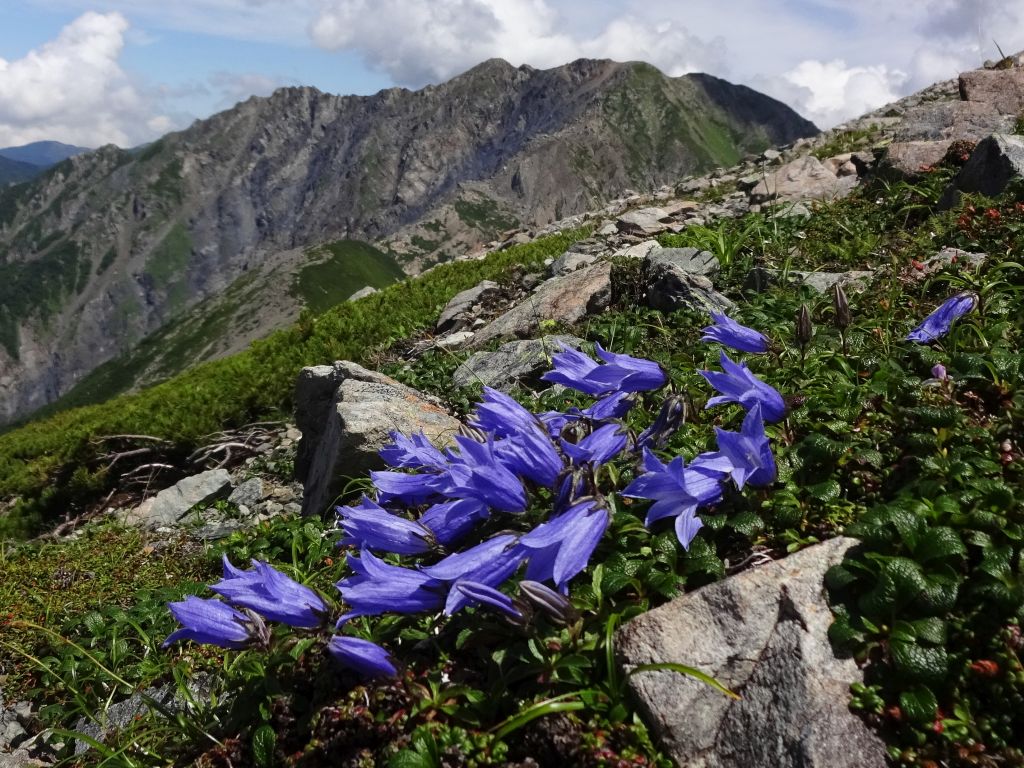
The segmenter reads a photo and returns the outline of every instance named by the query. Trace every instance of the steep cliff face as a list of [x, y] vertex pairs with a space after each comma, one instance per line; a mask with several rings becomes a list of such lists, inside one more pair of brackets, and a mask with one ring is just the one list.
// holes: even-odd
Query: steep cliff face
[[55, 400], [97, 365], [120, 355], [207, 297], [219, 294], [248, 273], [267, 274], [277, 254], [336, 239], [389, 242], [412, 271], [423, 256], [443, 260], [512, 226], [542, 224], [592, 207], [628, 187], [643, 189], [673, 181], [684, 173], [734, 162], [743, 153], [815, 133], [815, 128], [783, 105], [757, 93], [706, 76], [666, 77], [648, 64], [582, 60], [548, 71], [491, 60], [444, 84], [413, 92], [395, 87], [367, 97], [329, 95], [312, 88], [283, 88], [267, 98], [254, 98], [133, 153], [109, 146], [63, 161], [34, 181], [0, 190], [0, 424]]

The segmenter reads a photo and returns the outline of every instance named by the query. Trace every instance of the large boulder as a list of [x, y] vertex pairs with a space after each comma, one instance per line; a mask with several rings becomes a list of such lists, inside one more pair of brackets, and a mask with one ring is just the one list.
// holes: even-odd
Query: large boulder
[[989, 196], [995, 196], [1003, 192], [1012, 179], [1024, 177], [1024, 137], [1016, 135], [994, 134], [978, 143], [968, 161], [963, 167], [956, 178], [954, 184], [961, 192], [980, 193]]
[[668, 230], [668, 224], [672, 221], [669, 213], [662, 208], [650, 207], [627, 212], [618, 217], [617, 224], [619, 231], [628, 234], [643, 236], [650, 236], [659, 234]]
[[532, 386], [538, 383], [539, 377], [551, 368], [551, 356], [559, 351], [563, 345], [579, 349], [584, 342], [575, 336], [555, 335], [533, 339], [519, 340], [506, 343], [493, 352], [476, 352], [454, 371], [452, 378], [453, 383], [460, 387], [478, 383], [506, 392], [516, 386]]
[[[299, 445], [302, 462], [296, 461], [297, 476], [304, 484], [302, 514], [320, 514], [343, 489], [347, 478], [362, 477], [367, 471], [384, 466], [377, 452], [391, 441], [392, 431], [407, 434], [421, 431], [438, 446], [451, 444], [461, 424], [439, 406], [414, 390], [388, 377], [347, 361], [340, 361], [331, 366], [318, 366], [302, 370], [296, 389], [297, 424], [304, 435]], [[322, 393], [333, 385], [334, 389], [331, 399], [325, 403]]]
[[611, 298], [610, 262], [602, 261], [563, 276], [550, 279], [541, 284], [534, 293], [478, 331], [469, 343], [469, 347], [478, 347], [497, 339], [515, 337], [522, 338], [533, 334], [543, 321], [552, 321], [568, 325], [578, 322], [588, 315], [602, 311], [609, 305]]
[[677, 765], [705, 768], [748, 768], [759, 765], [786, 768], [881, 768], [886, 765], [885, 746], [848, 707], [850, 685], [863, 679], [854, 660], [836, 658], [826, 634], [832, 619], [825, 597], [822, 578], [829, 567], [840, 562], [856, 541], [841, 537], [702, 588], [636, 618], [617, 632], [614, 645], [626, 671], [643, 664], [673, 662], [697, 667], [740, 695], [737, 701], [692, 678], [668, 671], [647, 671], [632, 675], [628, 683], [654, 736]]

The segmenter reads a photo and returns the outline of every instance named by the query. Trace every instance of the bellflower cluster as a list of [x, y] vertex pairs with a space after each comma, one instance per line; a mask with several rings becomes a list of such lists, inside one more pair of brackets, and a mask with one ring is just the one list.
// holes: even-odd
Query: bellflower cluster
[[711, 314], [715, 324], [703, 329], [702, 341], [714, 341], [730, 347], [738, 351], [758, 354], [767, 352], [769, 343], [765, 335], [751, 328], [742, 325], [725, 315], [712, 312]]
[[[554, 369], [542, 378], [594, 396], [591, 406], [535, 415], [506, 394], [488, 388], [462, 433], [446, 448], [435, 447], [424, 434], [398, 435], [379, 454], [389, 468], [369, 473], [375, 490], [355, 504], [338, 508], [339, 545], [351, 548], [346, 561], [350, 572], [336, 584], [344, 610], [332, 609], [319, 594], [260, 561], [245, 571], [224, 560], [224, 579], [211, 586], [224, 600], [191, 597], [170, 607], [183, 627], [168, 637], [167, 644], [184, 638], [234, 649], [271, 642], [264, 619], [301, 629], [328, 632], [333, 619], [336, 631], [358, 616], [444, 612], [448, 616], [470, 606], [493, 610], [518, 626], [526, 626], [537, 611], [564, 625], [579, 617], [567, 598], [570, 581], [584, 570], [611, 523], [601, 486], [614, 476], [603, 467], [624, 454], [639, 459], [642, 471], [623, 491], [623, 495], [652, 500], [646, 524], [673, 517], [679, 541], [687, 548], [702, 525], [696, 511], [721, 500], [729, 481], [738, 488], [772, 483], [776, 474], [762, 419], [782, 419], [786, 408], [779, 393], [722, 354], [724, 373], [703, 372], [721, 394], [710, 403], [737, 402], [749, 410], [739, 433], [717, 430], [718, 447], [687, 462], [680, 456], [665, 463], [653, 453], [686, 421], [685, 399], [670, 392], [653, 424], [636, 437], [621, 420], [647, 392], [664, 388], [669, 379], [658, 363], [598, 348], [599, 361], [567, 347], [553, 357]], [[393, 675], [398, 670], [386, 650], [366, 640], [335, 633], [328, 638], [327, 651], [341, 663], [363, 675]], [[538, 521], [529, 509], [539, 490], [551, 500], [547, 517]], [[720, 325], [757, 346], [753, 336], [717, 317]], [[519, 573], [521, 598], [511, 598], [503, 590]], [[473, 535], [486, 520], [497, 533], [485, 538]]]

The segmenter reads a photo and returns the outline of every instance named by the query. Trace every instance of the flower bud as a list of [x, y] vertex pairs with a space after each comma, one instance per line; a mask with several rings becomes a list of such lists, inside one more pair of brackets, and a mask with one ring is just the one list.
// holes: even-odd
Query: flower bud
[[519, 583], [520, 592], [527, 601], [550, 617], [553, 623], [568, 626], [574, 623], [579, 617], [579, 613], [567, 598], [538, 581], [524, 580]]
[[835, 326], [842, 332], [852, 324], [852, 318], [846, 294], [841, 285], [837, 283], [834, 287], [833, 295], [835, 314]]
[[945, 366], [940, 363], [938, 363], [932, 367], [931, 372], [933, 378], [940, 381], [948, 379], [948, 374]]
[[813, 327], [809, 310], [806, 304], [802, 304], [797, 317], [796, 326], [796, 341], [801, 347], [805, 347], [810, 343], [813, 333]]

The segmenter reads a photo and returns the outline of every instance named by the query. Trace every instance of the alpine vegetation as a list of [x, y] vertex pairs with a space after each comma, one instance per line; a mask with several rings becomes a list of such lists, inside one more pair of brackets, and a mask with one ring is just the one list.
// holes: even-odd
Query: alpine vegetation
[[[656, 362], [604, 350], [597, 345], [599, 361], [568, 347], [553, 356], [554, 368], [542, 378], [598, 399], [588, 407], [534, 414], [509, 396], [488, 387], [453, 446], [439, 451], [423, 434], [395, 435], [379, 455], [391, 469], [370, 472], [374, 493], [353, 505], [338, 508], [339, 545], [351, 549], [347, 561], [351, 574], [335, 583], [342, 602], [340, 607], [266, 563], [254, 561], [252, 570], [240, 570], [224, 557], [224, 578], [210, 588], [225, 600], [192, 598], [170, 606], [182, 626], [164, 645], [185, 638], [230, 648], [268, 646], [272, 637], [263, 620], [327, 635], [327, 649], [339, 663], [364, 676], [396, 675], [397, 665], [384, 647], [345, 632], [359, 617], [440, 612], [449, 616], [471, 605], [491, 610], [523, 629], [537, 610], [556, 623], [568, 624], [576, 612], [568, 597], [569, 583], [585, 569], [608, 529], [615, 496], [653, 501], [644, 520], [648, 528], [670, 517], [680, 544], [687, 550], [703, 525], [697, 512], [720, 502], [730, 487], [771, 486], [777, 474], [763, 420], [782, 420], [786, 410], [781, 394], [722, 353], [723, 372], [701, 372], [723, 394], [710, 400], [708, 406], [737, 402], [747, 411], [739, 433], [716, 429], [717, 446], [690, 459], [678, 455], [665, 462], [654, 452], [685, 422], [685, 400], [672, 390], [664, 394], [658, 416], [648, 428], [636, 435], [623, 419], [639, 400], [669, 386], [668, 374]], [[757, 332], [721, 318], [722, 328], [733, 328], [718, 340], [760, 350]], [[617, 458], [636, 467], [633, 480], [622, 487], [618, 472], [606, 467]], [[507, 593], [518, 579], [517, 597]]]

